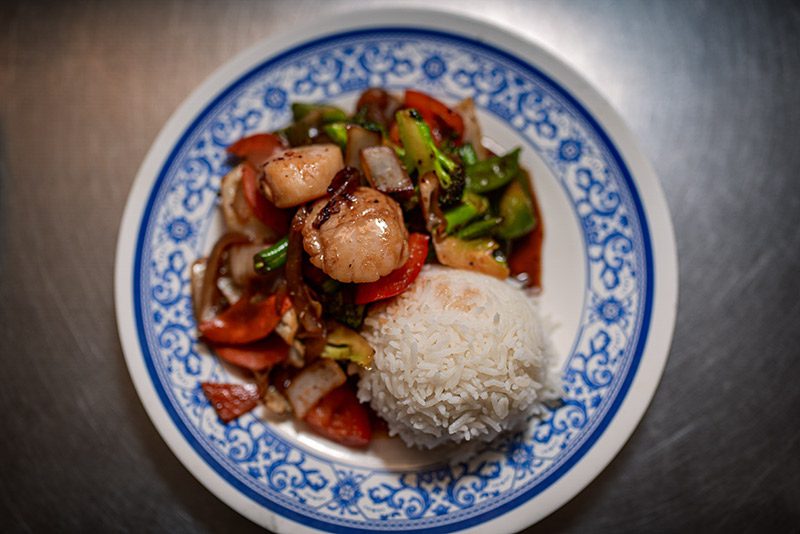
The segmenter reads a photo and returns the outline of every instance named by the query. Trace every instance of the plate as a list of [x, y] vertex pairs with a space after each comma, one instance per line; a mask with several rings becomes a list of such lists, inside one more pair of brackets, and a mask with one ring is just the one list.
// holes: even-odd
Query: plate
[[[675, 317], [677, 289], [676, 255], [671, 223], [658, 180], [621, 120], [591, 86], [549, 52], [509, 31], [479, 21], [437, 11], [404, 9], [368, 11], [336, 17], [258, 44], [219, 69], [184, 102], [157, 137], [136, 178], [122, 220], [116, 257], [115, 290], [118, 328], [130, 374], [148, 414], [175, 454], [204, 485], [241, 514], [274, 531], [328, 530], [445, 532], [483, 529], [518, 530], [544, 517], [575, 495], [603, 469], [627, 440], [651, 400], [667, 358]], [[387, 438], [376, 440], [367, 452], [352, 451], [316, 437], [290, 423], [274, 424], [253, 412], [226, 426], [220, 423], [199, 388], [200, 381], [236, 380], [233, 371], [220, 365], [197, 340], [190, 302], [188, 267], [195, 258], [206, 254], [221, 230], [215, 192], [226, 169], [224, 147], [248, 133], [275, 129], [289, 122], [291, 101], [327, 101], [349, 106], [367, 86], [420, 89], [450, 102], [469, 96], [475, 99], [488, 143], [501, 152], [522, 145], [524, 164], [532, 170], [546, 228], [542, 309], [557, 322], [554, 337], [560, 356], [563, 402], [525, 429], [490, 446], [421, 454]]]

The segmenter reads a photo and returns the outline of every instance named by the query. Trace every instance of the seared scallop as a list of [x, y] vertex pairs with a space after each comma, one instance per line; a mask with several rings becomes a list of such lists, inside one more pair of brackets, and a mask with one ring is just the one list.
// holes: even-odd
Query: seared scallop
[[314, 223], [321, 210], [328, 202], [327, 197], [314, 203], [302, 229], [304, 248], [309, 255], [312, 263], [333, 278], [342, 282], [372, 282], [388, 274], [405, 263], [408, 257], [408, 232], [405, 226], [400, 206], [392, 199], [376, 190], [366, 187], [359, 187], [346, 198], [340, 199], [337, 212], [333, 209], [329, 217], [316, 227]]
[[278, 154], [267, 161], [263, 166], [264, 173], [260, 181], [260, 187], [267, 199], [280, 208], [294, 207], [323, 196], [336, 173], [343, 168], [343, 160], [341, 151], [338, 146], [331, 144], [316, 144], [289, 149]]

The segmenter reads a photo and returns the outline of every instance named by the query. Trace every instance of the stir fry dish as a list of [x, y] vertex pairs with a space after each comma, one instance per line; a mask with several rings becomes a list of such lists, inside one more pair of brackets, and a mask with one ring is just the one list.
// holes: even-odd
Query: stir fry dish
[[190, 269], [193, 306], [200, 338], [218, 358], [243, 370], [250, 379], [243, 384], [203, 383], [201, 388], [221, 420], [226, 423], [262, 405], [268, 417], [292, 417], [323, 437], [348, 446], [366, 447], [385, 414], [359, 401], [358, 382], [373, 367], [376, 350], [362, 329], [372, 310], [381, 310], [418, 284], [422, 273], [469, 271], [499, 280], [516, 279], [517, 285], [534, 291], [541, 286], [542, 223], [529, 174], [520, 164], [520, 148], [497, 155], [484, 146], [474, 103], [469, 98], [452, 106], [411, 88], [398, 94], [372, 87], [360, 95], [353, 114], [327, 103], [293, 103], [293, 121], [278, 131], [253, 134], [227, 147], [231, 169], [220, 181], [219, 203], [226, 229], [207, 257], [197, 260]]

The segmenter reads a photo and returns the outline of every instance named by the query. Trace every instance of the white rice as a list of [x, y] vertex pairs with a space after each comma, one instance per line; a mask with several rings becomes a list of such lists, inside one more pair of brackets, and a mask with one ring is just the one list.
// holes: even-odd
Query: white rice
[[426, 265], [412, 287], [400, 296], [372, 308], [362, 332], [376, 352], [372, 369], [365, 371], [359, 383], [358, 396], [387, 421], [391, 435], [399, 435], [408, 445], [431, 448], [444, 444], [474, 440], [489, 441], [504, 431], [519, 428], [530, 416], [541, 412], [544, 400], [555, 399], [558, 389], [556, 375], [551, 369], [554, 358], [553, 350], [539, 314], [536, 299], [508, 283], [475, 272]]

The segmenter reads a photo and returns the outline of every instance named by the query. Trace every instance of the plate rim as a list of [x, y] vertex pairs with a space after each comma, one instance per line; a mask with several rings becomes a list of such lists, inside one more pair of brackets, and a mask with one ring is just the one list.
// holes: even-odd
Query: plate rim
[[652, 311], [640, 362], [626, 394], [604, 430], [586, 452], [560, 477], [536, 496], [537, 510], [530, 510], [531, 499], [511, 510], [467, 529], [472, 532], [489, 527], [518, 530], [536, 522], [553, 512], [584, 489], [613, 459], [636, 428], [654, 395], [668, 357], [677, 309], [677, 254], [669, 211], [657, 176], [626, 125], [601, 94], [566, 63], [540, 44], [512, 29], [447, 10], [418, 8], [368, 9], [356, 14], [342, 13], [294, 30], [291, 37], [278, 35], [259, 41], [220, 66], [183, 101], [160, 131], [138, 171], [127, 200], [117, 240], [114, 283], [117, 326], [129, 372], [138, 394], [151, 420], [174, 454], [202, 484], [224, 502], [252, 521], [277, 531], [316, 531], [264, 507], [235, 488], [202, 459], [175, 426], [156, 392], [146, 368], [138, 338], [133, 299], [133, 262], [142, 213], [163, 163], [196, 115], [217, 98], [231, 82], [265, 61], [304, 43], [336, 33], [387, 26], [443, 31], [479, 40], [530, 63], [564, 87], [602, 128], [630, 172], [632, 184], [636, 189], [651, 240], [653, 278]]

